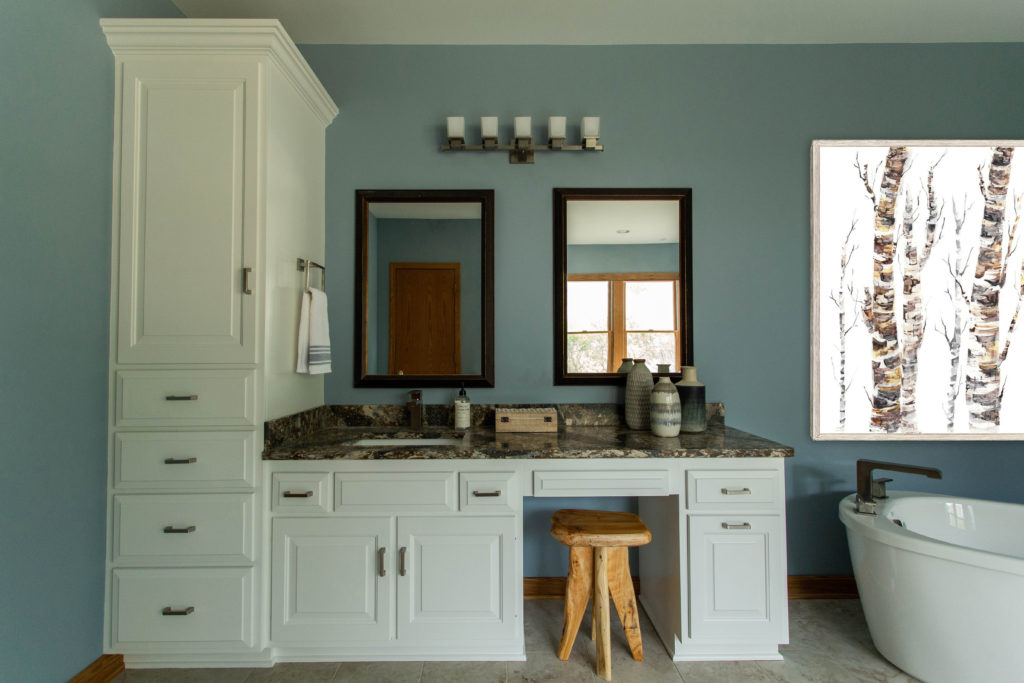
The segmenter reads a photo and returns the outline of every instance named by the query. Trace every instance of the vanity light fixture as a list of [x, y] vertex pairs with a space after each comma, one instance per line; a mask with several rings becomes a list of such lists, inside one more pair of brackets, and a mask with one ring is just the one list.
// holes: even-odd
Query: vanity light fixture
[[535, 143], [532, 132], [532, 118], [528, 116], [514, 116], [512, 144], [501, 145], [498, 140], [498, 116], [485, 116], [480, 119], [481, 145], [465, 145], [465, 117], [447, 117], [447, 144], [442, 146], [442, 151], [508, 151], [510, 164], [533, 164], [535, 151], [604, 151], [604, 147], [599, 144], [599, 134], [600, 118], [595, 116], [582, 117], [580, 129], [582, 141], [580, 145], [566, 145], [566, 116], [549, 116], [547, 143]]

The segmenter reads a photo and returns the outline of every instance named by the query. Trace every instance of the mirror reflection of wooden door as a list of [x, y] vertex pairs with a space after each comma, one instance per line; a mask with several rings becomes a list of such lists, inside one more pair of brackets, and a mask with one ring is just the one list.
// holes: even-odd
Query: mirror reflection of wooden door
[[461, 374], [460, 288], [460, 263], [401, 263], [391, 262], [390, 268], [389, 347], [388, 374]]

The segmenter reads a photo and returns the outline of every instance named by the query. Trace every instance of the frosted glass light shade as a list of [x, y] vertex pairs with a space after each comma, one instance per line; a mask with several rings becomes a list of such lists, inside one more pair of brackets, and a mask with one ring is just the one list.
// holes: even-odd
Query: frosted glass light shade
[[527, 116], [518, 116], [514, 118], [514, 138], [532, 138], [531, 127], [531, 117]]
[[498, 138], [498, 117], [487, 116], [485, 117], [481, 117], [481, 138]]
[[456, 117], [452, 116], [447, 118], [447, 135], [448, 139], [455, 138], [465, 139], [465, 121], [464, 117]]
[[566, 117], [562, 116], [553, 116], [549, 118], [549, 139], [566, 138]]
[[585, 138], [592, 137], [599, 137], [600, 117], [588, 117], [582, 117], [581, 128], [581, 136]]

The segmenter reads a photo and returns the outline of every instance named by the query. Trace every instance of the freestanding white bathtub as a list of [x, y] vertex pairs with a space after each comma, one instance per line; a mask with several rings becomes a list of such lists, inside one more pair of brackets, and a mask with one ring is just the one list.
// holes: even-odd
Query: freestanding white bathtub
[[876, 516], [855, 513], [853, 494], [840, 502], [839, 516], [846, 528], [855, 578], [871, 636], [879, 652], [902, 670], [929, 683], [991, 683], [1024, 681], [1024, 505], [906, 492], [889, 492], [887, 499], [878, 500]]

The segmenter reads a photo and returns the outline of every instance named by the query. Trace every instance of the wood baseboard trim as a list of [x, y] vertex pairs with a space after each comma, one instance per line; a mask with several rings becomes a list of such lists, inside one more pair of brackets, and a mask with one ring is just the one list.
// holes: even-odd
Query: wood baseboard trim
[[788, 580], [789, 599], [855, 599], [859, 596], [855, 580], [852, 575], [789, 575]]
[[[556, 599], [561, 600], [565, 598], [566, 585], [567, 577], [524, 577], [524, 600], [551, 600]], [[635, 594], [640, 595], [640, 586], [638, 577], [632, 577]]]
[[[788, 580], [788, 593], [790, 599], [857, 599], [858, 593], [854, 577], [849, 575], [789, 575]], [[564, 599], [566, 581], [566, 577], [525, 577], [523, 589], [524, 599], [529, 600]], [[637, 577], [633, 577], [635, 593], [640, 594], [640, 585]]]
[[67, 682], [70, 683], [109, 683], [125, 670], [124, 657], [120, 654], [109, 654], [101, 656]]

